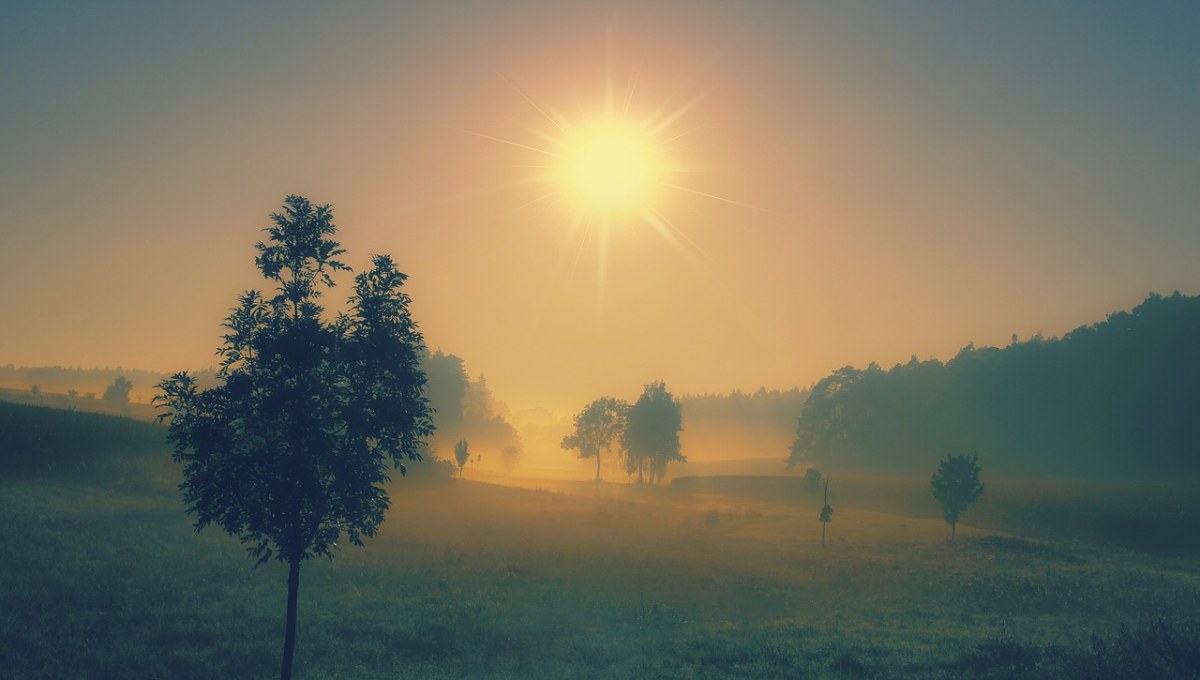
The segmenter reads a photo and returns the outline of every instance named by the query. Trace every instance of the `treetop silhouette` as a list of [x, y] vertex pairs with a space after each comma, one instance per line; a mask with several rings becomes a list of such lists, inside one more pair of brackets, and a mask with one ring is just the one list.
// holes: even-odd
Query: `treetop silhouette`
[[351, 269], [337, 258], [346, 252], [334, 238], [331, 206], [315, 206], [301, 196], [288, 196], [257, 250], [256, 265], [276, 289], [269, 298], [255, 290], [244, 292], [226, 320], [216, 387], [200, 390], [193, 375], [181, 371], [160, 383], [159, 419], [168, 421], [174, 460], [184, 465], [181, 491], [198, 531], [214, 523], [243, 542], [258, 566], [274, 558], [290, 565], [287, 622], [281, 677], [290, 678], [294, 647], [299, 568], [303, 561], [317, 555], [333, 559], [343, 535], [355, 546], [375, 532], [390, 504], [385, 484], [390, 463], [405, 474], [404, 462], [421, 460], [422, 439], [432, 433], [431, 410], [422, 392], [426, 379], [419, 363], [425, 351], [423, 338], [409, 312], [410, 297], [400, 290], [407, 278], [387, 255], [372, 256], [372, 268], [355, 276], [347, 312], [328, 318], [318, 301], [324, 290], [336, 287], [331, 273]]

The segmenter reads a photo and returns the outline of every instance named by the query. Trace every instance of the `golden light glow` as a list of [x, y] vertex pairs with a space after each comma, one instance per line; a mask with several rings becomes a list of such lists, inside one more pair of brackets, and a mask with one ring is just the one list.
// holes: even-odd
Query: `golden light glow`
[[650, 132], [633, 123], [608, 118], [574, 130], [566, 130], [559, 141], [552, 176], [562, 197], [577, 210], [592, 215], [611, 216], [639, 211], [653, 203], [653, 191], [661, 181], [665, 168]]
[[645, 226], [672, 245], [683, 256], [694, 261], [708, 258], [702, 249], [666, 216], [666, 206], [682, 194], [740, 205], [745, 204], [684, 185], [683, 176], [699, 170], [675, 157], [692, 134], [705, 128], [707, 123], [680, 124], [704, 96], [700, 93], [680, 101], [678, 91], [672, 100], [642, 111], [635, 101], [636, 77], [629, 81], [628, 88], [618, 94], [610, 62], [604, 74], [604, 98], [597, 100], [590, 116], [582, 106], [583, 116], [566, 114], [551, 104], [539, 103], [509, 80], [508, 84], [542, 118], [543, 126], [528, 125], [524, 128], [537, 139], [520, 141], [469, 130], [461, 131], [537, 154], [537, 161], [530, 166], [538, 169], [526, 178], [543, 189], [516, 210], [534, 209], [539, 214], [555, 207], [563, 212], [569, 236], [562, 243], [555, 277], [568, 263], [572, 272], [585, 249], [595, 250], [597, 311], [603, 308], [610, 241], [614, 229]]

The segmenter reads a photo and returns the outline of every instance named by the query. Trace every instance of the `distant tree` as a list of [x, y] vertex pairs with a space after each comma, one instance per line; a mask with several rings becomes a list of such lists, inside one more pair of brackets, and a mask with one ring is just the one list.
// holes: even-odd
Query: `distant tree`
[[501, 451], [501, 458], [502, 464], [505, 470], [510, 473], [516, 468], [519, 463], [523, 453], [520, 447], [514, 445], [510, 445], [504, 447]]
[[829, 477], [825, 476], [823, 483], [824, 495], [824, 503], [819, 516], [819, 520], [822, 524], [822, 546], [825, 545], [826, 528], [832, 519], [833, 510], [828, 501], [828, 497]]
[[118, 375], [112, 384], [107, 387], [104, 392], [102, 398], [107, 403], [124, 408], [129, 405], [129, 395], [134, 384], [122, 375]]
[[574, 419], [574, 431], [562, 439], [561, 448], [569, 450], [578, 449], [580, 458], [596, 458], [596, 481], [601, 481], [601, 452], [605, 450], [611, 451], [613, 446], [619, 444], [626, 427], [629, 406], [625, 401], [608, 397], [603, 397], [588, 404]]
[[507, 407], [492, 395], [484, 375], [474, 382], [469, 379], [463, 359], [454, 355], [436, 351], [424, 358], [423, 366], [428, 377], [426, 393], [435, 412], [434, 421], [437, 433], [430, 441], [431, 446], [440, 450], [452, 451], [454, 443], [461, 438], [467, 438], [475, 448], [501, 451], [508, 447], [514, 447], [519, 453], [523, 448], [521, 437], [506, 417]]
[[79, 398], [79, 393], [76, 388], [72, 388], [68, 390], [67, 396], [73, 400]]
[[33, 384], [30, 389], [32, 396], [38, 399], [39, 405], [42, 401], [41, 387], [38, 384]]
[[266, 299], [257, 290], [244, 293], [223, 326], [228, 330], [218, 351], [222, 359], [215, 386], [201, 391], [194, 376], [182, 371], [160, 383], [159, 420], [168, 420], [175, 461], [184, 464], [181, 488], [188, 511], [195, 514], [197, 531], [213, 523], [242, 541], [258, 566], [274, 558], [288, 565], [288, 598], [281, 678], [290, 678], [295, 646], [298, 585], [301, 562], [314, 556], [334, 557], [342, 534], [355, 546], [374, 534], [390, 504], [384, 487], [390, 462], [405, 474], [404, 460], [420, 460], [421, 440], [431, 433], [430, 409], [422, 391], [426, 379], [419, 364], [425, 345], [409, 310], [410, 298], [400, 289], [407, 278], [386, 255], [372, 256], [373, 268], [356, 276], [346, 312], [329, 321], [318, 301], [323, 288], [334, 288], [331, 272], [350, 269], [336, 258], [345, 252], [332, 237], [336, 232], [330, 206], [312, 206], [305, 197], [287, 196], [283, 212], [274, 214], [267, 241], [258, 243], [256, 263], [264, 277], [275, 285], [275, 295]]
[[820, 488], [822, 480], [822, 473], [816, 468], [809, 467], [807, 470], [803, 479], [805, 490], [811, 493], [816, 493]]
[[642, 395], [629, 409], [626, 426], [622, 436], [622, 443], [627, 455], [627, 469], [630, 473], [637, 472], [639, 482], [648, 481], [655, 484], [664, 474], [667, 464], [672, 461], [686, 462], [686, 458], [680, 451], [679, 433], [682, 429], [680, 408], [662, 381], [647, 384]]
[[454, 447], [454, 455], [459, 471], [460, 478], [465, 470], [465, 465], [470, 462], [469, 446], [467, 440], [464, 438], [458, 441]]
[[450, 433], [459, 433], [463, 417], [463, 401], [469, 386], [469, 379], [462, 359], [452, 354], [445, 354], [440, 351], [435, 351], [424, 358], [423, 367], [428, 377], [426, 394], [434, 411], [434, 422], [439, 433], [439, 443], [448, 445]]
[[951, 528], [951, 540], [955, 539], [957, 518], [964, 510], [980, 498], [984, 487], [979, 479], [980, 469], [977, 463], [977, 454], [957, 456], [951, 454], [941, 461], [937, 470], [930, 479], [934, 498], [942, 504], [944, 517]]

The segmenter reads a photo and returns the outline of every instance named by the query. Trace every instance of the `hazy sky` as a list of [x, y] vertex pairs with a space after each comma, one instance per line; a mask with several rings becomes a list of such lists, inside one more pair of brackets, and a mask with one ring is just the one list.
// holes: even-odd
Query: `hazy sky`
[[[542, 404], [573, 411], [602, 393], [634, 398], [645, 382], [662, 378], [675, 393], [806, 385], [842, 365], [949, 356], [966, 343], [1006, 345], [1011, 335], [1057, 334], [1137, 304], [1150, 291], [1200, 294], [1200, 3], [1088, 2], [893, 3], [709, 2], [311, 3], [33, 2], [6, 7], [0, 32], [0, 363], [139, 367], [170, 370], [211, 366], [222, 320], [241, 290], [259, 286], [252, 245], [286, 193], [332, 203], [351, 265], [363, 266], [371, 252], [391, 252], [411, 278], [409, 291], [429, 346], [458, 354], [514, 407]], [[538, 174], [563, 134], [604, 116], [609, 82], [619, 120], [653, 121], [660, 182], [637, 215], [591, 216]]]

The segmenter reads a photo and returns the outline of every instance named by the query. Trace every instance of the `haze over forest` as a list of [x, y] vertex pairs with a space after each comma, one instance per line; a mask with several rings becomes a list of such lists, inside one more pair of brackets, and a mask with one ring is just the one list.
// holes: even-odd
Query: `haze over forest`
[[555, 1], [170, 3], [118, 0], [103, 3], [9, 2], [0, 25], [0, 550], [0, 676], [16, 678], [248, 678], [659, 679], [862, 678], [1197, 679], [1200, 665], [1200, 3], [1010, 0], [1005, 2]]
[[[1200, 298], [1175, 293], [1169, 296], [1152, 295], [1130, 312], [1121, 311], [1059, 337], [1015, 338], [1005, 348], [965, 346], [949, 362], [912, 358], [885, 371], [877, 364], [841, 367], [808, 389], [715, 395], [680, 395], [682, 448], [692, 467], [672, 469], [675, 474], [726, 472], [779, 474], [785, 459], [789, 468], [797, 466], [921, 474], [947, 453], [983, 450], [993, 472], [1024, 477], [1159, 479], [1200, 478], [1196, 454], [1200, 423], [1191, 416], [1192, 405], [1200, 402], [1200, 353], [1193, 339], [1200, 336]], [[489, 458], [474, 469], [518, 476], [580, 476], [582, 469], [560, 445], [572, 423], [543, 409], [514, 413], [492, 393], [484, 376], [470, 378], [463, 358], [435, 351], [423, 360], [436, 431], [429, 441], [432, 457], [448, 460], [453, 444], [464, 437]], [[129, 396], [141, 402], [166, 375], [122, 369], [19, 368], [11, 365], [0, 368], [1, 398], [62, 407], [105, 410], [100, 385], [133, 375]], [[604, 470], [610, 480], [625, 476], [615, 455]], [[202, 386], [216, 384], [215, 374], [198, 374]], [[154, 412], [143, 405], [139, 412], [147, 418]], [[37, 394], [22, 388], [36, 385]]]

